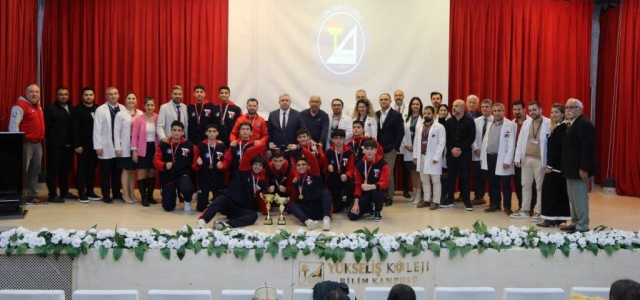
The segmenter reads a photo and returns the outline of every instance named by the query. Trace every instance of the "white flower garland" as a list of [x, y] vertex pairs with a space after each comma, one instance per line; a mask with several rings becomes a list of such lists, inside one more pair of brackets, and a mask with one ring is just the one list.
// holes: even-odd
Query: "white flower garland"
[[360, 262], [363, 257], [369, 262], [375, 252], [384, 261], [390, 252], [398, 252], [403, 256], [410, 254], [414, 256], [428, 250], [439, 256], [442, 249], [448, 249], [450, 259], [459, 255], [463, 256], [475, 249], [480, 253], [488, 249], [503, 250], [517, 247], [529, 249], [538, 248], [546, 258], [559, 250], [568, 258], [570, 250], [589, 251], [597, 255], [600, 249], [611, 255], [619, 249], [634, 250], [640, 248], [640, 232], [608, 230], [603, 225], [593, 231], [582, 233], [550, 233], [532, 228], [511, 226], [507, 228], [490, 227], [476, 221], [473, 230], [446, 227], [439, 229], [430, 228], [409, 233], [380, 234], [377, 229], [371, 231], [365, 228], [350, 234], [322, 233], [300, 229], [294, 233], [281, 230], [272, 235], [261, 232], [227, 228], [223, 230], [195, 229], [187, 225], [176, 232], [164, 229], [130, 231], [125, 228], [98, 230], [94, 227], [86, 231], [42, 228], [38, 231], [31, 231], [22, 227], [0, 232], [0, 248], [8, 255], [23, 254], [29, 249], [34, 249], [35, 254], [42, 256], [52, 255], [56, 260], [63, 252], [72, 258], [87, 253], [90, 248], [98, 249], [103, 260], [111, 249], [115, 261], [120, 258], [125, 248], [133, 252], [141, 262], [147, 250], [157, 249], [169, 260], [174, 249], [179, 259], [183, 258], [187, 250], [198, 252], [206, 250], [209, 256], [214, 254], [219, 257], [224, 253], [231, 252], [238, 258], [245, 259], [251, 250], [259, 261], [266, 253], [275, 257], [280, 252], [284, 259], [295, 258], [300, 251], [304, 255], [314, 254], [334, 261], [342, 261], [347, 252], [352, 252], [356, 261]]

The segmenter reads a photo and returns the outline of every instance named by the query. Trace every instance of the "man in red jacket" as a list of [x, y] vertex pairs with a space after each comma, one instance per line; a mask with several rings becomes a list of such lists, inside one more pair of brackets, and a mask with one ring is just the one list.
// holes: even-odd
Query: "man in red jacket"
[[44, 114], [40, 104], [40, 90], [39, 86], [35, 84], [31, 84], [26, 89], [25, 96], [20, 96], [15, 104], [12, 108], [8, 132], [25, 132], [26, 147], [25, 151], [26, 157], [27, 180], [26, 184], [27, 188], [27, 203], [37, 204], [40, 203], [36, 189], [38, 181], [38, 175], [41, 171], [42, 149], [42, 143], [45, 135]]

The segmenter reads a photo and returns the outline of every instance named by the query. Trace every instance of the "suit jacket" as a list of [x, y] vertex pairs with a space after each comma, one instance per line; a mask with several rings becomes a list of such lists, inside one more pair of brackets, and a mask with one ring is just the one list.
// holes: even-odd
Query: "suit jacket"
[[567, 129], [563, 140], [562, 153], [561, 168], [563, 176], [567, 179], [580, 179], [579, 170], [587, 171], [589, 177], [594, 176], [597, 170], [596, 164], [595, 129], [594, 125], [583, 114], [576, 118], [570, 127], [567, 121]]
[[296, 133], [298, 129], [306, 128], [305, 124], [299, 112], [290, 108], [288, 112], [286, 128], [281, 128], [280, 109], [273, 111], [269, 114], [269, 118], [267, 122], [268, 125], [269, 141], [275, 144], [280, 149], [284, 150], [288, 144], [297, 144]]
[[383, 148], [385, 153], [389, 152], [393, 150], [399, 150], [403, 140], [405, 132], [404, 129], [404, 122], [400, 113], [393, 109], [389, 109], [387, 116], [383, 124], [381, 118], [381, 110], [379, 110], [375, 113], [378, 119], [378, 135], [377, 139]]
[[[177, 112], [173, 100], [168, 100], [170, 101], [160, 106], [158, 115], [158, 119], [156, 129], [156, 133], [160, 139], [164, 139], [166, 137], [171, 137], [171, 123], [177, 119]], [[184, 134], [185, 138], [188, 138], [188, 113], [187, 106], [183, 103], [179, 104], [181, 113], [179, 122], [180, 120], [184, 125]]]

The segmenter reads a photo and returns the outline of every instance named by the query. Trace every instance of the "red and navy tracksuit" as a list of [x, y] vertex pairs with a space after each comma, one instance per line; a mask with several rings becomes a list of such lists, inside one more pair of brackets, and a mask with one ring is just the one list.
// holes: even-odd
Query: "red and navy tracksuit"
[[227, 223], [232, 227], [242, 227], [254, 224], [257, 219], [258, 202], [263, 202], [259, 193], [266, 193], [267, 185], [266, 169], [257, 174], [253, 172], [251, 160], [255, 157], [262, 154], [266, 149], [266, 145], [262, 144], [251, 148], [244, 153], [238, 169], [231, 181], [229, 186], [223, 191], [221, 195], [215, 198], [199, 218], [208, 223], [214, 218], [217, 213], [225, 215], [228, 219]]
[[[348, 145], [344, 145], [341, 153], [338, 154], [333, 144], [325, 153], [324, 157], [325, 161], [324, 165], [329, 166], [329, 165], [333, 166], [333, 172], [327, 172], [327, 185], [332, 197], [333, 208], [333, 212], [339, 213], [344, 209], [345, 204], [342, 200], [342, 195], [347, 195], [347, 207], [351, 206], [355, 186], [354, 177], [355, 170], [354, 153]], [[341, 178], [342, 173], [347, 176], [347, 181], [343, 182]]]
[[[293, 180], [290, 187], [290, 197], [289, 211], [297, 218], [304, 223], [309, 219], [314, 220], [322, 220], [326, 215], [330, 217], [332, 212], [331, 201], [331, 197], [323, 182], [318, 161], [314, 153], [305, 148], [301, 148], [300, 153], [308, 160], [309, 168], [305, 174], [300, 174], [296, 172], [295, 177], [298, 180]], [[303, 199], [298, 198], [302, 193]]]
[[219, 169], [216, 164], [222, 161], [227, 147], [221, 141], [217, 140], [212, 144], [209, 144], [208, 140], [204, 140], [198, 144], [198, 146], [200, 157], [203, 163], [197, 177], [198, 188], [197, 211], [201, 212], [205, 210], [209, 204], [209, 196], [211, 192], [214, 198], [221, 195], [224, 185], [224, 172], [226, 168]]
[[[381, 212], [385, 198], [386, 191], [390, 174], [390, 168], [380, 154], [376, 154], [375, 158], [371, 161], [366, 161], [366, 156], [356, 164], [355, 185], [354, 198], [358, 198], [359, 210], [359, 214], [353, 214], [350, 210], [348, 213], [349, 220], [356, 220], [373, 211], [377, 212]], [[369, 191], [362, 191], [362, 183], [375, 184], [377, 188]]]
[[[198, 170], [197, 159], [199, 156], [198, 148], [183, 137], [177, 144], [171, 141], [171, 143], [161, 142], [157, 148], [153, 162], [154, 166], [159, 172], [163, 208], [167, 211], [172, 211], [176, 205], [176, 192], [181, 193], [186, 202], [191, 201], [194, 191], [194, 187], [190, 175], [192, 170]], [[166, 168], [169, 162], [174, 163], [171, 169]]]

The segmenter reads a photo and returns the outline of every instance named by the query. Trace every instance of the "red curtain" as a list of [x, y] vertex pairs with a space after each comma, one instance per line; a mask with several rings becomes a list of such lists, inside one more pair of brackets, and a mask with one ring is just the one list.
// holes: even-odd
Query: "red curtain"
[[138, 94], [138, 108], [143, 108], [142, 101], [146, 95], [154, 95], [159, 104], [165, 103], [170, 97], [172, 85], [182, 85], [185, 91], [185, 103], [191, 103], [194, 85], [203, 84], [207, 89], [209, 100], [218, 101], [218, 87], [227, 83], [228, 0], [134, 0], [46, 0], [43, 36], [43, 70], [44, 102], [49, 104], [55, 101], [55, 89], [61, 85], [68, 86], [73, 104], [81, 102], [80, 90], [83, 86], [92, 85], [96, 90], [96, 103], [104, 103], [106, 87], [114, 86], [120, 90], [120, 102], [124, 103], [124, 94], [130, 90]]
[[636, 1], [622, 1], [620, 5], [615, 8], [602, 12], [600, 22], [601, 26], [596, 103], [597, 103], [596, 123], [598, 127], [600, 178], [614, 178], [616, 182], [617, 194], [640, 197], [640, 160], [637, 154], [640, 150], [640, 132], [636, 115], [640, 108], [640, 104], [637, 100], [640, 96], [640, 53], [638, 49], [640, 42], [640, 3]]
[[559, 102], [564, 104], [568, 98], [577, 98], [583, 101], [585, 113], [590, 111], [590, 90], [589, 79], [591, 26], [593, 10], [593, 2], [586, 0], [573, 1], [557, 0], [451, 0], [450, 15], [449, 104], [455, 99], [465, 99], [468, 94], [475, 94], [481, 99], [488, 98], [506, 105], [509, 118], [514, 118], [509, 105], [516, 100], [531, 101], [536, 100], [542, 102], [544, 115], [549, 115], [551, 104]]
[[36, 83], [37, 79], [37, 17], [38, 9], [36, 0], [1, 0], [0, 6], [0, 40], [0, 131], [7, 131], [9, 122], [11, 108], [19, 96], [24, 94], [27, 86], [32, 83]]

